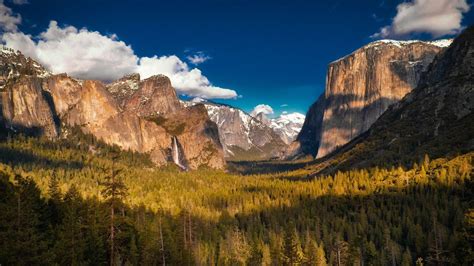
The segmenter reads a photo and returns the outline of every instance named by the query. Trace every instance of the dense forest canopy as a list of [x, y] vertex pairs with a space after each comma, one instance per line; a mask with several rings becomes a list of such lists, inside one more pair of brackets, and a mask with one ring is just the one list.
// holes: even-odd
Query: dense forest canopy
[[242, 175], [207, 169], [183, 173], [173, 166], [156, 170], [146, 156], [128, 152], [121, 152], [73, 129], [69, 138], [54, 142], [44, 139], [22, 137], [8, 138], [0, 143], [1, 156], [0, 173], [0, 263], [7, 265], [65, 264], [192, 265], [354, 265], [409, 265], [425, 263], [429, 265], [468, 265], [473, 261], [474, 222], [472, 169], [474, 152], [448, 158], [421, 158], [410, 167], [397, 166], [340, 172], [333, 175], [310, 178], [306, 169], [270, 174]]

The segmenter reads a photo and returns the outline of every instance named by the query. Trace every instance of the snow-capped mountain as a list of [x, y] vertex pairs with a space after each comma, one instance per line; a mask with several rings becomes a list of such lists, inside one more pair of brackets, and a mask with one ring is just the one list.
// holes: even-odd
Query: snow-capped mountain
[[270, 119], [270, 123], [269, 125], [281, 138], [286, 144], [290, 144], [291, 142], [295, 140], [303, 125], [305, 119], [305, 115], [296, 112], [294, 113], [289, 113], [284, 112], [280, 116], [276, 118]]
[[14, 80], [20, 77], [20, 75], [36, 76], [42, 78], [48, 77], [52, 74], [38, 63], [30, 58], [24, 56], [21, 52], [4, 46], [0, 46], [0, 89], [3, 89], [8, 81]]
[[[286, 143], [282, 140], [280, 136], [271, 126], [271, 124], [267, 124], [254, 117], [240, 109], [227, 105], [214, 103], [197, 97], [190, 101], [182, 101], [183, 105], [187, 107], [202, 103], [206, 107], [210, 119], [217, 124], [219, 131], [219, 136], [225, 152], [226, 157], [232, 159], [262, 159], [274, 157], [280, 157], [286, 148]], [[282, 126], [279, 124], [279, 128], [285, 128]]]

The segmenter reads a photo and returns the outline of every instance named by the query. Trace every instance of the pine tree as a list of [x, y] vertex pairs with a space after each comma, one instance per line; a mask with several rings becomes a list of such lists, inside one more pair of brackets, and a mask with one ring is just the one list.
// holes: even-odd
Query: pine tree
[[107, 201], [109, 205], [110, 211], [110, 251], [110, 266], [116, 266], [115, 258], [115, 254], [116, 248], [114, 241], [115, 241], [116, 229], [115, 212], [118, 207], [122, 205], [122, 202], [127, 193], [127, 189], [125, 185], [119, 176], [118, 176], [121, 171], [115, 168], [115, 161], [118, 157], [114, 157], [112, 162], [112, 166], [110, 170], [110, 175], [105, 176], [105, 181], [101, 184], [105, 187], [102, 191], [102, 195]]
[[64, 265], [79, 265], [85, 263], [84, 254], [85, 246], [86, 244], [83, 229], [85, 226], [83, 223], [83, 218], [80, 212], [81, 204], [81, 200], [80, 195], [75, 186], [74, 185], [66, 192], [64, 199], [64, 217], [62, 223], [57, 227], [58, 235], [58, 239], [55, 247], [55, 251], [58, 256], [57, 260]]
[[316, 255], [316, 258], [315, 265], [320, 266], [326, 266], [327, 264], [327, 262], [324, 249], [322, 242], [318, 247]]
[[285, 231], [284, 245], [284, 249], [283, 260], [285, 265], [300, 265], [304, 260], [304, 254], [302, 250], [298, 235], [296, 229], [290, 224], [287, 228], [286, 233]]
[[404, 252], [402, 256], [401, 266], [409, 266], [413, 265], [413, 258], [412, 260], [410, 249], [409, 251], [408, 247], [407, 247]]

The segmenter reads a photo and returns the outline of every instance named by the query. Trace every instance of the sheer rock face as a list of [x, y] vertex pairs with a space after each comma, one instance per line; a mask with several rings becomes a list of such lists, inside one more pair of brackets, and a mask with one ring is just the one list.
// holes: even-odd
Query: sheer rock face
[[55, 111], [60, 118], [67, 114], [71, 108], [78, 104], [81, 99], [82, 85], [80, 81], [73, 79], [69, 77], [65, 74], [58, 74], [60, 75], [55, 75], [48, 78], [43, 81], [43, 89], [47, 91], [51, 96], [53, 100], [54, 104]]
[[438, 54], [420, 80], [419, 85], [399, 102], [390, 106], [386, 112], [374, 123], [366, 133], [361, 135], [325, 159], [324, 168], [318, 172], [326, 174], [351, 168], [363, 168], [377, 165], [381, 162], [389, 162], [395, 165], [420, 160], [426, 153], [431, 158], [448, 157], [470, 152], [474, 149], [474, 26], [471, 26], [458, 36], [449, 47]]
[[450, 43], [449, 39], [436, 42], [402, 41], [381, 40], [371, 43], [357, 50], [349, 55], [331, 63], [328, 68], [325, 93], [309, 111], [307, 115], [308, 120], [295, 144], [293, 144], [290, 153], [315, 154], [317, 158], [323, 157], [367, 130], [390, 105], [399, 101], [418, 84], [421, 75], [427, 68], [437, 54]]
[[[140, 82], [139, 87], [135, 92], [125, 99], [124, 109], [134, 112], [141, 117], [145, 117], [155, 115], [165, 115], [179, 111], [182, 107], [168, 77], [161, 75], [156, 75], [144, 80]], [[133, 86], [129, 89], [133, 90]]]
[[113, 145], [117, 145], [123, 149], [144, 153], [150, 153], [152, 160], [159, 165], [166, 163], [166, 150], [170, 145], [170, 137], [163, 128], [151, 122], [139, 118], [135, 114], [121, 111], [118, 105], [102, 83], [97, 81], [85, 81], [81, 84], [77, 81], [65, 75], [53, 76], [45, 81], [46, 88], [51, 94], [53, 99], [55, 100], [56, 112], [61, 116], [62, 122], [70, 126], [80, 126], [84, 132], [89, 133], [109, 144]]
[[[140, 82], [138, 75], [131, 75], [106, 86], [98, 81], [80, 81], [67, 76], [66, 74], [52, 75], [37, 63], [12, 50], [4, 49], [0, 51], [0, 72], [1, 124], [13, 131], [25, 131], [52, 138], [59, 137], [62, 126], [78, 126], [84, 131], [109, 144], [118, 146], [123, 149], [150, 154], [152, 161], [159, 165], [169, 163], [172, 136], [177, 135], [190, 169], [196, 169], [203, 164], [214, 168], [223, 168], [225, 164], [222, 149], [218, 137], [216, 125], [209, 120], [207, 113], [198, 108], [186, 109], [182, 107], [168, 78], [164, 76], [155, 76]], [[172, 132], [158, 123], [149, 120], [149, 116], [162, 115], [169, 123], [184, 124], [179, 132]]]
[[52, 138], [57, 137], [59, 133], [58, 125], [56, 123], [55, 115], [54, 111], [51, 107], [51, 102], [47, 93], [42, 90], [41, 84], [41, 80], [35, 77], [22, 76], [13, 84], [8, 85], [1, 93], [2, 105], [2, 118], [4, 125], [13, 130], [23, 130], [31, 133], [35, 135], [40, 135]]
[[[200, 166], [205, 165], [219, 169], [223, 168], [225, 164], [222, 147], [219, 138], [216, 125], [209, 118], [206, 112], [202, 113], [202, 108], [186, 108], [181, 104], [171, 83], [168, 77], [161, 75], [153, 76], [137, 83], [136, 75], [129, 75], [107, 87], [108, 91], [113, 93], [113, 97], [120, 100], [122, 103], [121, 109], [126, 113], [134, 114], [150, 123], [157, 125], [165, 130], [171, 145], [171, 140], [172, 136], [176, 136], [184, 156], [183, 160], [190, 169], [195, 169]], [[120, 89], [117, 89], [117, 84], [120, 84]]]
[[56, 137], [59, 133], [57, 122], [56, 115], [50, 107], [51, 101], [50, 96], [41, 89], [41, 78], [47, 77], [51, 75], [48, 71], [35, 61], [22, 55], [19, 51], [4, 47], [0, 47], [0, 83], [1, 111], [0, 118], [2, 126], [7, 127], [12, 130], [21, 130], [35, 135], [46, 136], [51, 138]]
[[[191, 169], [195, 169], [203, 165], [219, 169], [225, 165], [224, 154], [220, 140], [217, 125], [209, 119], [206, 108], [201, 104], [182, 109], [174, 114], [165, 122], [164, 127], [169, 129], [176, 136], [184, 154], [185, 165]], [[174, 127], [170, 128], [171, 123]]]
[[322, 157], [348, 142], [360, 134], [366, 131], [390, 105], [397, 102], [401, 99], [417, 85], [421, 74], [428, 66], [436, 55], [442, 48], [432, 44], [419, 42], [399, 43], [389, 43], [379, 42], [365, 47], [346, 57], [330, 64], [328, 70], [325, 97], [326, 106], [323, 117], [321, 139], [317, 157]]
[[303, 155], [308, 155], [316, 156], [319, 145], [321, 138], [323, 116], [325, 107], [325, 99], [324, 94], [319, 97], [317, 101], [311, 105], [308, 111], [302, 128], [295, 141], [291, 143], [287, 152], [286, 156], [291, 159], [292, 158], [296, 158]]

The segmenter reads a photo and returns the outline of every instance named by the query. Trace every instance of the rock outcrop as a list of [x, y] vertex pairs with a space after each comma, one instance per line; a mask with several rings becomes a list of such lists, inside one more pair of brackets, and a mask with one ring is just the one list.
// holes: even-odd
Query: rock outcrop
[[134, 74], [127, 75], [111, 83], [106, 86], [107, 90], [112, 94], [121, 108], [125, 106], [126, 102], [131, 96], [134, 93], [139, 89], [140, 83], [140, 75], [137, 73], [132, 73]]
[[0, 94], [2, 101], [2, 119], [5, 126], [13, 130], [21, 130], [35, 135], [53, 138], [59, 136], [59, 130], [52, 105], [47, 93], [42, 90], [40, 78], [23, 76], [16, 81], [6, 86]]
[[324, 94], [319, 97], [317, 101], [311, 105], [307, 113], [305, 120], [301, 129], [295, 141], [291, 143], [287, 152], [286, 157], [292, 159], [296, 158], [300, 156], [309, 155], [315, 157], [320, 143], [322, 128], [323, 117], [325, 108], [325, 99]]
[[33, 76], [41, 78], [47, 77], [51, 75], [47, 70], [38, 63], [30, 58], [25, 57], [21, 52], [8, 48], [4, 46], [0, 46], [0, 90], [6, 86], [8, 82], [13, 82], [17, 81], [20, 76]]
[[[62, 128], [77, 127], [110, 145], [116, 145], [125, 150], [149, 154], [152, 161], [159, 166], [171, 161], [172, 138], [176, 135], [189, 169], [195, 169], [204, 165], [214, 168], [223, 168], [225, 164], [222, 147], [219, 141], [216, 125], [208, 117], [204, 107], [184, 108], [179, 101], [169, 79], [161, 74], [142, 81], [138, 75], [130, 75], [107, 86], [98, 81], [83, 81], [74, 79], [64, 74], [52, 75], [37, 63], [10, 49], [2, 49], [0, 53], [0, 61], [4, 62], [0, 67], [1, 124], [9, 131], [22, 131], [52, 138], [58, 137], [62, 132]], [[153, 120], [158, 116], [166, 120], [167, 127]], [[169, 131], [172, 123], [179, 125], [178, 131]]]
[[164, 130], [171, 144], [172, 137], [176, 137], [184, 158], [181, 158], [183, 164], [191, 169], [195, 169], [203, 165], [219, 169], [223, 168], [225, 164], [222, 146], [220, 143], [216, 125], [209, 119], [207, 112], [203, 112], [201, 108], [186, 108], [181, 104], [171, 83], [168, 77], [161, 75], [156, 75], [139, 82], [139, 76], [135, 75], [129, 75], [107, 86], [108, 91], [112, 93], [113, 97], [117, 100], [122, 103], [120, 107], [125, 113], [134, 114], [150, 123], [165, 129]]
[[204, 165], [214, 168], [221, 168], [225, 165], [223, 149], [219, 137], [217, 125], [209, 119], [205, 106], [201, 104], [183, 108], [169, 116], [164, 117], [162, 121], [157, 123], [163, 126], [168, 133], [176, 137], [184, 156], [182, 160], [184, 166], [194, 169]]
[[49, 94], [42, 90], [41, 79], [52, 75], [39, 64], [30, 58], [27, 58], [19, 52], [9, 48], [0, 47], [0, 81], [1, 113], [0, 118], [2, 126], [14, 131], [21, 130], [37, 136], [45, 136], [51, 138], [56, 137], [59, 133], [57, 122], [57, 118], [51, 107], [52, 103]]
[[419, 85], [399, 102], [389, 107], [387, 111], [371, 126], [369, 130], [352, 141], [333, 154], [329, 155], [325, 162], [320, 165], [325, 167], [317, 173], [329, 173], [350, 168], [361, 168], [390, 163], [394, 166], [402, 164], [411, 164], [415, 161], [419, 161], [426, 154], [433, 158], [454, 156], [474, 150], [474, 25], [467, 29], [445, 50], [439, 53], [420, 80]]
[[272, 128], [240, 109], [231, 106], [212, 102], [197, 98], [192, 101], [182, 102], [186, 106], [203, 105], [206, 109], [210, 119], [218, 126], [219, 138], [224, 148], [225, 157], [231, 160], [269, 159], [267, 158], [280, 157], [282, 153], [286, 149], [286, 145]]
[[[317, 102], [324, 102], [324, 110], [322, 116], [311, 112], [321, 111], [321, 106], [317, 104], [312, 107], [306, 118], [311, 120], [301, 132], [293, 149], [298, 149], [302, 153], [315, 153], [317, 158], [323, 157], [356, 137], [367, 130], [390, 105], [399, 101], [418, 84], [421, 75], [427, 68], [437, 54], [449, 44], [450, 40], [443, 40], [434, 42], [381, 40], [368, 44], [349, 55], [331, 63], [328, 68], [325, 93]], [[310, 152], [314, 150], [318, 152]]]
[[180, 110], [182, 106], [181, 105], [169, 78], [163, 75], [155, 75], [140, 82], [139, 87], [135, 92], [125, 99], [124, 109], [135, 113], [141, 117], [146, 117], [154, 115], [168, 115]]

